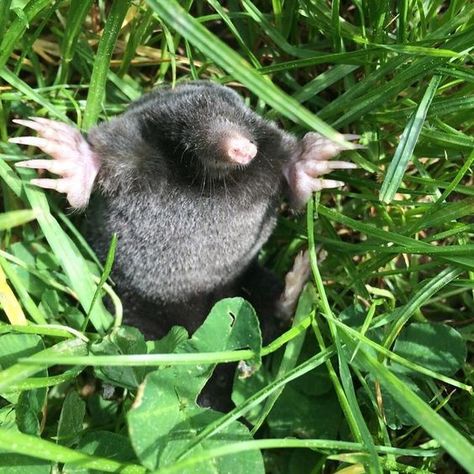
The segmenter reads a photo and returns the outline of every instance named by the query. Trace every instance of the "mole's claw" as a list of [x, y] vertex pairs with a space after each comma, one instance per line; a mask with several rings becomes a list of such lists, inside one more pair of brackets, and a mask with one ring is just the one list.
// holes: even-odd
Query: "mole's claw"
[[336, 188], [344, 186], [345, 183], [341, 181], [333, 180], [327, 180], [323, 179], [315, 178], [313, 182], [314, 184], [313, 191], [320, 191], [324, 189], [329, 189]]
[[315, 177], [330, 173], [334, 170], [341, 169], [356, 169], [357, 165], [349, 162], [341, 161], [328, 161], [310, 160], [300, 162], [297, 166], [302, 168], [302, 172], [304, 172], [310, 176]]
[[329, 169], [333, 170], [340, 169], [357, 169], [358, 167], [355, 163], [343, 161], [331, 161], [326, 163], [328, 163], [328, 165]]
[[57, 179], [41, 178], [39, 179], [34, 179], [30, 180], [30, 184], [46, 189], [52, 189], [57, 191], [61, 193], [68, 193], [71, 187], [71, 183], [66, 179]]
[[32, 120], [20, 119], [13, 119], [12, 122], [32, 129], [37, 131], [41, 131], [44, 127], [40, 124], [39, 124]]
[[351, 141], [360, 139], [360, 135], [356, 134], [344, 134], [341, 136], [345, 139], [343, 140]]
[[7, 142], [18, 144], [35, 146], [39, 148], [45, 152], [49, 154], [51, 149], [51, 142], [44, 138], [40, 137], [26, 136], [21, 137], [17, 137], [9, 138]]
[[40, 160], [31, 160], [23, 161], [15, 163], [16, 168], [17, 167], [29, 168], [34, 169], [44, 169], [55, 174], [64, 176], [73, 169], [72, 164], [64, 161], [51, 160], [45, 159]]
[[[28, 120], [24, 119], [13, 119], [14, 123], [30, 128], [38, 132], [39, 137], [62, 144], [62, 145], [67, 144], [72, 147], [77, 145], [82, 139], [80, 132], [76, 129], [68, 125], [55, 121], [38, 117], [30, 117]], [[47, 154], [49, 152], [43, 149]]]
[[53, 120], [41, 117], [37, 117], [31, 116], [29, 119], [49, 130], [54, 130], [57, 132], [63, 133], [67, 135], [76, 135], [80, 136], [79, 131], [75, 128], [69, 125]]

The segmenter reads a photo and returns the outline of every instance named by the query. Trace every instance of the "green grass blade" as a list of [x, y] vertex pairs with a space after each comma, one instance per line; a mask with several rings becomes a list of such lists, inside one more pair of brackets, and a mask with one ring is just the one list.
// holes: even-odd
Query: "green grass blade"
[[49, 348], [43, 350], [30, 357], [28, 363], [18, 362], [4, 370], [0, 371], [0, 391], [7, 392], [10, 388], [11, 384], [20, 382], [50, 366], [53, 364], [39, 362], [40, 357], [53, 357], [56, 361], [65, 356], [80, 355], [87, 354], [87, 346], [85, 342], [79, 339], [70, 339], [59, 343]]
[[62, 61], [58, 70], [58, 74], [56, 83], [60, 84], [65, 83], [68, 77], [69, 65], [73, 58], [78, 37], [82, 29], [84, 20], [91, 7], [93, 0], [72, 0], [70, 4], [66, 21], [66, 26], [61, 44]]
[[0, 230], [10, 229], [14, 227], [22, 225], [35, 219], [37, 214], [32, 210], [25, 209], [23, 210], [19, 210], [11, 211], [4, 213], [0, 214]]
[[[386, 231], [375, 226], [361, 222], [343, 215], [335, 210], [322, 206], [318, 206], [318, 212], [328, 218], [364, 233], [368, 236], [387, 242], [392, 242], [408, 248], [428, 254], [435, 253], [433, 250], [434, 246], [428, 243], [422, 242], [395, 232]], [[473, 268], [474, 262], [473, 258], [457, 257], [443, 257], [445, 260], [465, 266], [469, 268]]]
[[390, 203], [395, 195], [402, 181], [405, 170], [412, 155], [425, 121], [427, 113], [441, 80], [441, 76], [434, 76], [431, 80], [419, 105], [416, 111], [410, 119], [402, 134], [400, 141], [385, 176], [380, 192], [379, 197], [382, 202]]
[[[93, 277], [84, 259], [73, 242], [60, 226], [57, 221], [50, 212], [48, 202], [42, 190], [26, 184], [25, 189], [26, 195], [32, 208], [36, 213], [38, 222], [48, 242], [55, 254], [59, 259], [64, 270], [69, 279], [71, 286], [78, 296], [80, 302], [86, 313], [90, 308], [91, 302], [95, 293], [96, 287], [93, 281]], [[91, 316], [91, 320], [97, 330], [102, 333], [111, 326], [111, 315], [107, 312], [102, 304], [94, 306]], [[26, 178], [33, 177], [34, 173], [30, 173], [30, 170], [22, 169], [19, 173]]]
[[[341, 344], [338, 335], [336, 326], [329, 320], [329, 327], [332, 338], [336, 346], [339, 363], [339, 378], [330, 360], [326, 364], [342, 409], [354, 437], [358, 441], [363, 443], [369, 453], [370, 461], [365, 465], [369, 472], [373, 472], [377, 473], [382, 472], [376, 453], [373, 439], [362, 415], [355, 393], [347, 362], [343, 353]], [[306, 215], [308, 242], [308, 247], [311, 269], [320, 300], [319, 304], [321, 312], [328, 315], [333, 316], [333, 315], [318, 266], [316, 252], [314, 232], [314, 219], [315, 215], [314, 202], [314, 197], [307, 202], [307, 217]], [[321, 348], [325, 348], [321, 331], [316, 321], [314, 321], [313, 326], [316, 337]]]
[[[295, 367], [305, 338], [306, 332], [304, 332], [294, 338], [286, 344], [284, 353], [275, 378], [279, 379]], [[314, 290], [312, 290], [313, 287], [308, 285], [303, 291], [298, 304], [293, 321], [293, 327], [297, 326], [311, 311], [313, 304], [311, 297]], [[252, 429], [252, 434], [255, 434], [261, 426], [270, 412], [284, 388], [283, 386], [271, 395], [267, 399]]]
[[115, 0], [112, 5], [102, 36], [100, 40], [96, 56], [94, 61], [86, 107], [83, 120], [82, 126], [86, 131], [96, 123], [100, 113], [105, 95], [107, 76], [110, 62], [122, 24], [131, 2], [131, 0]]
[[279, 89], [270, 81], [263, 77], [254, 69], [238, 54], [193, 18], [174, 0], [146, 0], [149, 4], [158, 14], [164, 22], [179, 33], [208, 57], [247, 87], [263, 100], [284, 116], [309, 128], [313, 129], [341, 144], [341, 138], [333, 129], [305, 108], [294, 99]]
[[121, 463], [115, 460], [88, 455], [74, 449], [67, 448], [53, 442], [44, 440], [38, 437], [12, 430], [0, 428], [0, 446], [2, 452], [11, 453], [17, 453], [53, 462], [77, 464], [82, 470], [87, 468], [101, 472], [119, 472], [123, 474], [143, 474], [147, 471], [144, 467], [136, 465]]
[[7, 23], [9, 19], [10, 13], [10, 7], [12, 0], [3, 0], [0, 4], [0, 38], [4, 38], [5, 36], [5, 31]]
[[280, 31], [271, 24], [265, 17], [260, 10], [256, 7], [252, 1], [248, 0], [241, 0], [242, 5], [249, 14], [250, 16], [272, 40], [280, 49], [290, 55], [298, 57], [310, 57], [314, 55], [314, 51], [305, 49], [300, 47], [295, 47], [288, 43], [284, 36], [280, 32]]
[[[342, 450], [347, 451], [363, 451], [363, 446], [359, 443], [343, 441], [320, 439], [305, 439], [285, 438], [281, 439], [275, 438], [273, 439], [263, 439], [237, 442], [233, 442], [221, 447], [203, 450], [170, 466], [165, 466], [152, 472], [152, 474], [180, 474], [184, 472], [201, 472], [197, 466], [201, 463], [209, 459], [213, 460], [220, 457], [249, 450], [272, 449], [304, 448], [308, 449], [326, 451]], [[439, 455], [439, 450], [417, 449], [399, 449], [382, 446], [376, 446], [377, 452], [394, 454], [401, 456], [409, 456], [430, 457]], [[419, 471], [411, 470], [410, 473], [416, 474]], [[354, 473], [359, 473], [362, 471], [358, 470]]]
[[[82, 330], [85, 331], [86, 329], [95, 304], [101, 292], [103, 287], [110, 275], [115, 257], [116, 248], [117, 246], [117, 235], [113, 234], [112, 238], [107, 255], [106, 260], [102, 274], [96, 289], [89, 309], [87, 313], [87, 316], [83, 325]], [[117, 320], [115, 323], [116, 326], [120, 325], [120, 320], [117, 324]]]
[[7, 68], [2, 68], [4, 69], [0, 69], [0, 77], [8, 83], [18, 90], [27, 98], [37, 103], [45, 108], [50, 114], [52, 116], [64, 122], [70, 122], [69, 118], [65, 114], [60, 111], [52, 104], [48, 101], [40, 94], [23, 81]]
[[19, 298], [19, 301], [27, 312], [31, 317], [36, 324], [46, 324], [47, 322], [43, 313], [39, 309], [36, 305], [33, 300], [13, 269], [10, 263], [2, 256], [0, 256], [0, 265], [3, 269], [5, 273], [15, 290]]
[[383, 344], [386, 348], [390, 348], [397, 336], [414, 312], [421, 307], [424, 303], [441, 289], [459, 276], [462, 272], [461, 269], [448, 267], [434, 277], [429, 279], [426, 284], [415, 293], [410, 300], [401, 310], [397, 310], [396, 313], [397, 318], [394, 325], [386, 337]]
[[22, 15], [18, 15], [9, 27], [8, 30], [1, 39], [0, 48], [0, 71], [4, 68], [13, 50], [17, 46], [20, 39], [28, 27], [29, 23], [43, 10], [47, 9], [51, 4], [50, 0], [31, 0], [25, 7], [22, 12]]
[[357, 357], [382, 385], [389, 391], [391, 395], [416, 421], [421, 426], [435, 439], [439, 442], [444, 449], [462, 466], [470, 473], [474, 473], [474, 450], [472, 444], [425, 402], [419, 398], [416, 394], [407, 388], [405, 383], [396, 377], [392, 372], [370, 355], [369, 355], [362, 346], [360, 352]]

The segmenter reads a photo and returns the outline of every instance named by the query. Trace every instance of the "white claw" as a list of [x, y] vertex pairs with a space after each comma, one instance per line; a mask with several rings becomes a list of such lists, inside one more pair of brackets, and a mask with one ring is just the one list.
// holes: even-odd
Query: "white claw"
[[360, 135], [356, 134], [343, 134], [342, 136], [345, 140], [349, 141], [356, 140], [360, 139]]
[[54, 153], [56, 146], [55, 148], [54, 142], [45, 138], [39, 137], [27, 136], [22, 137], [15, 137], [8, 140], [11, 143], [35, 146], [39, 148], [46, 153], [50, 154]]
[[309, 176], [315, 177], [323, 175], [331, 172], [338, 169], [356, 169], [357, 165], [349, 162], [341, 161], [311, 161], [307, 160], [309, 161], [302, 162], [305, 171]]
[[71, 184], [68, 179], [54, 179], [42, 178], [40, 179], [34, 179], [30, 180], [30, 184], [46, 189], [52, 189], [57, 191], [61, 193], [66, 193], [70, 190]]
[[44, 126], [49, 130], [55, 130], [66, 134], [70, 134], [72, 133], [76, 135], [80, 135], [78, 131], [74, 128], [66, 124], [49, 119], [41, 117], [37, 117], [31, 116], [29, 119]]
[[23, 161], [15, 163], [15, 167], [21, 167], [35, 169], [43, 169], [48, 171], [52, 173], [64, 176], [69, 172], [73, 170], [72, 164], [68, 162], [52, 160], [44, 159], [39, 160], [33, 160]]
[[40, 124], [32, 120], [20, 119], [13, 119], [12, 122], [32, 129], [37, 131], [41, 131], [45, 128]]
[[56, 142], [60, 145], [68, 144], [70, 146], [76, 146], [81, 141], [82, 137], [78, 131], [72, 127], [62, 123], [37, 117], [30, 117], [30, 120], [20, 119], [14, 119], [13, 122], [37, 131], [39, 136], [52, 142]]
[[39, 146], [37, 147], [43, 146], [49, 143], [49, 141], [43, 138], [39, 137], [28, 136], [25, 136], [21, 137], [16, 137], [10, 138], [7, 140], [11, 143], [26, 145]]
[[324, 189], [329, 189], [336, 188], [344, 186], [344, 182], [335, 180], [328, 180], [317, 178], [313, 178], [313, 191], [320, 191]]
[[328, 165], [329, 169], [333, 170], [340, 169], [356, 169], [359, 167], [354, 163], [343, 161], [331, 161], [326, 163], [328, 163]]

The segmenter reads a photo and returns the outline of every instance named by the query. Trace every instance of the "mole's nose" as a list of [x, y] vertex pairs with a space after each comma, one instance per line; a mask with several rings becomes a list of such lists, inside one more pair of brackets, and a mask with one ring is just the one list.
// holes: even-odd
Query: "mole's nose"
[[226, 144], [226, 149], [228, 158], [233, 162], [237, 164], [246, 165], [255, 157], [257, 153], [257, 149], [256, 145], [246, 138], [239, 136], [235, 137], [229, 138]]

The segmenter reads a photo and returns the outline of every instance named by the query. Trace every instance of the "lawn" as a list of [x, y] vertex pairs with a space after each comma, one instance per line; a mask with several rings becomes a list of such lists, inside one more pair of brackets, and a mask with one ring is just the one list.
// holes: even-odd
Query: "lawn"
[[[35, 474], [65, 472], [287, 474], [306, 473], [474, 473], [474, 416], [472, 351], [474, 339], [474, 189], [473, 184], [474, 130], [474, 4], [458, 0], [354, 0], [350, 1], [300, 0], [2, 0], [0, 7], [0, 177], [2, 206], [0, 221], [0, 472]], [[304, 212], [294, 213], [283, 200], [276, 231], [260, 253], [259, 260], [283, 279], [298, 252], [308, 248], [312, 275], [302, 294], [292, 323], [280, 337], [263, 346], [257, 315], [248, 303], [238, 298], [219, 301], [193, 337], [177, 326], [162, 340], [148, 340], [136, 329], [123, 324], [123, 307], [113, 285], [113, 259], [122, 249], [112, 237], [107, 260], [100, 262], [81, 233], [82, 214], [70, 212], [63, 197], [27, 184], [37, 172], [13, 166], [39, 151], [7, 142], [29, 132], [11, 120], [39, 116], [78, 126], [83, 131], [121, 112], [144, 93], [164, 84], [173, 85], [202, 78], [233, 87], [253, 110], [300, 137], [310, 130], [334, 139], [337, 132], [359, 134], [361, 147], [342, 154], [359, 168], [332, 173], [346, 186], [313, 195]], [[226, 414], [197, 406], [195, 399], [218, 362], [240, 361], [232, 393], [235, 408]]]

